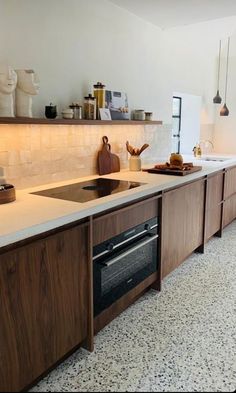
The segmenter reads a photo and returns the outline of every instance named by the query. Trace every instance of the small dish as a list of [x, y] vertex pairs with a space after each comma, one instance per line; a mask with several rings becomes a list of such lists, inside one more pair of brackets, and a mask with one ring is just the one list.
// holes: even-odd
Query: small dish
[[74, 117], [74, 113], [73, 109], [66, 109], [62, 111], [62, 117], [65, 119], [73, 119]]

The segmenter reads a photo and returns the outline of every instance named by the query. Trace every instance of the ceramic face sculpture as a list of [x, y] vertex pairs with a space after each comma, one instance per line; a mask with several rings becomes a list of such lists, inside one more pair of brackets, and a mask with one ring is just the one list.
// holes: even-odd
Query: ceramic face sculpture
[[5, 65], [0, 65], [0, 117], [14, 117], [14, 103], [13, 94], [16, 88], [17, 80], [17, 75], [15, 71], [14, 71], [12, 67]]
[[32, 109], [32, 96], [39, 94], [39, 79], [36, 73], [32, 70], [18, 70], [16, 71], [18, 79], [16, 93], [16, 113], [17, 117], [28, 117], [33, 118]]

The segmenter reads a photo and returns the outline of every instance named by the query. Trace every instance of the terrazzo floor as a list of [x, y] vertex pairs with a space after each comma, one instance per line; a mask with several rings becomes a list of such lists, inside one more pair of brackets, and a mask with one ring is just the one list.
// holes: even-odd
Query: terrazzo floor
[[45, 379], [30, 391], [35, 392], [54, 391], [63, 392], [185, 392], [233, 392], [236, 388], [236, 221], [224, 231], [223, 239], [214, 238], [207, 245], [205, 255], [195, 254], [175, 272], [164, 281], [162, 294], [151, 291], [114, 321], [95, 338], [95, 351], [92, 355], [81, 349], [55, 370]]

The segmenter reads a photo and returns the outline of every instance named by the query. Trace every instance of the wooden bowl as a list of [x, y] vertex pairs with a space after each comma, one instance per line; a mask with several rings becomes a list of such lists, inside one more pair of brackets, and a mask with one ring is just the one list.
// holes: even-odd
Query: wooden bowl
[[4, 204], [14, 202], [16, 199], [16, 193], [15, 188], [13, 185], [7, 184], [2, 184], [4, 185], [0, 185], [0, 204]]

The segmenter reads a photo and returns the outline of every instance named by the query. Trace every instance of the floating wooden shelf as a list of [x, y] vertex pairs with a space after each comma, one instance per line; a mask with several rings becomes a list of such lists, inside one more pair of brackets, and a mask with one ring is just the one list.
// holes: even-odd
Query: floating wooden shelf
[[132, 120], [126, 121], [128, 120], [109, 121], [93, 120], [94, 121], [85, 120], [55, 119], [51, 120], [42, 118], [0, 118], [0, 124], [17, 124], [21, 125], [24, 124], [35, 125], [33, 124], [41, 125], [39, 124], [46, 125], [111, 125], [161, 125], [164, 123], [161, 121], [138, 121]]

